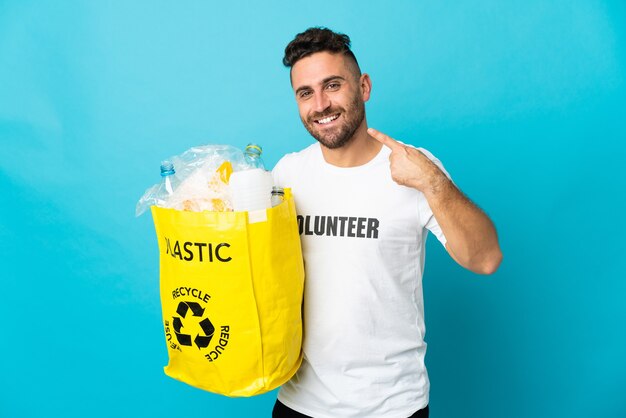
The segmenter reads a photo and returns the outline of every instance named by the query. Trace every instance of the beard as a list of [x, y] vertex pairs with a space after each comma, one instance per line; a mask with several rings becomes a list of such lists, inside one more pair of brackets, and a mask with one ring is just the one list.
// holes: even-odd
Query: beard
[[[363, 121], [365, 117], [364, 103], [358, 95], [355, 95], [346, 109], [339, 107], [332, 107], [321, 113], [316, 113], [312, 114], [306, 118], [301, 118], [302, 122], [309, 133], [322, 145], [330, 149], [337, 149], [343, 147], [351, 141], [356, 131]], [[339, 113], [343, 118], [342, 123], [330, 129], [319, 129], [320, 125], [314, 121]]]

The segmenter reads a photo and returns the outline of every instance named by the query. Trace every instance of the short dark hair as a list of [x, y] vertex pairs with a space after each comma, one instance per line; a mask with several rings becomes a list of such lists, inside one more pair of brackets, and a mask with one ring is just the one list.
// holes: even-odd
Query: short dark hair
[[350, 48], [350, 39], [347, 35], [334, 32], [326, 27], [312, 27], [301, 33], [297, 34], [295, 38], [289, 43], [285, 49], [285, 54], [283, 60], [283, 64], [287, 67], [291, 67], [299, 60], [315, 53], [324, 51], [334, 53], [341, 53], [351, 58], [356, 65], [359, 75], [360, 71], [357, 59]]

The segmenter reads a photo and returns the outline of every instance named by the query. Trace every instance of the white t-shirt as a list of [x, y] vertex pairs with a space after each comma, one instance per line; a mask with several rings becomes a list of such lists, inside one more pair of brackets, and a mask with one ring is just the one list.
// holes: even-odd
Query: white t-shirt
[[[288, 407], [312, 417], [407, 417], [428, 404], [429, 382], [424, 362], [426, 349], [422, 281], [426, 237], [430, 229], [445, 246], [445, 239], [423, 194], [415, 189], [398, 185], [391, 178], [389, 167], [389, 149], [384, 146], [374, 159], [362, 166], [346, 168], [336, 167], [325, 162], [319, 144], [315, 143], [298, 153], [288, 154], [279, 161], [273, 171], [275, 185], [292, 188], [297, 210], [305, 265], [303, 364], [294, 377], [280, 388], [278, 399]], [[426, 150], [419, 149], [443, 169], [442, 164]]]

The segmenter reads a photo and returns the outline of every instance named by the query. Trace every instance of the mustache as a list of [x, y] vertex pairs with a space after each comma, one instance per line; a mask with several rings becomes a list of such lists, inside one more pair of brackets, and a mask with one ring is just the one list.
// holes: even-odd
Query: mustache
[[308, 119], [310, 121], [322, 119], [329, 116], [339, 113], [343, 112], [343, 109], [339, 108], [332, 108], [322, 112], [315, 112], [310, 115]]

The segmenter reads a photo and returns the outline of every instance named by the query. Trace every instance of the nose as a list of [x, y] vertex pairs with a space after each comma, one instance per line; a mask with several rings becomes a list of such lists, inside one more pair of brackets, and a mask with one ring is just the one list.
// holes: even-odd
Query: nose
[[319, 113], [321, 113], [330, 107], [331, 104], [330, 99], [327, 94], [323, 91], [315, 95], [315, 111]]

